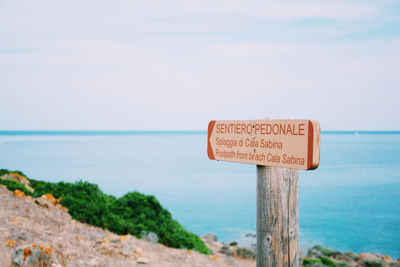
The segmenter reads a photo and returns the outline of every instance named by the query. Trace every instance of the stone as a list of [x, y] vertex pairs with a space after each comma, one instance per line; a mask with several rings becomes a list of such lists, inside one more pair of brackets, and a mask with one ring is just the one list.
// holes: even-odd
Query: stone
[[36, 204], [45, 208], [49, 208], [51, 205], [50, 201], [49, 203], [45, 198], [36, 198], [35, 201]]
[[213, 234], [211, 233], [209, 233], [205, 235], [202, 237], [208, 241], [215, 241], [213, 242], [217, 241], [217, 237]]
[[252, 259], [256, 259], [256, 251], [248, 248], [242, 247], [238, 247], [235, 251], [235, 255], [241, 257], [245, 259], [252, 258]]
[[354, 262], [358, 261], [358, 256], [355, 258], [353, 258], [345, 254], [340, 254], [342, 255], [338, 255], [335, 257], [333, 258], [337, 261], [340, 261], [348, 263]]
[[47, 200], [49, 202], [55, 206], [61, 201], [61, 197], [57, 199], [51, 194], [45, 194], [40, 197], [43, 198]]
[[131, 242], [123, 242], [122, 244], [121, 255], [126, 256], [128, 256], [134, 253], [135, 252], [133, 243]]
[[351, 251], [347, 251], [346, 253], [345, 251], [345, 256], [349, 257], [350, 259], [354, 261], [358, 261], [359, 260], [359, 256], [353, 252]]
[[138, 257], [136, 261], [138, 264], [147, 264], [151, 261], [149, 259], [142, 257]]
[[96, 241], [95, 245], [93, 247], [95, 248], [103, 245], [104, 243], [104, 241]]
[[20, 191], [22, 190], [16, 189], [13, 193], [16, 197], [25, 198], [25, 196], [24, 192]]
[[342, 254], [339, 252], [335, 252], [334, 250], [320, 246], [321, 245], [316, 245], [311, 249], [315, 251], [316, 250], [320, 251], [323, 256], [330, 257], [336, 253], [337, 255], [337, 253]]
[[383, 255], [382, 258], [383, 263], [388, 264], [395, 263], [395, 260], [391, 258], [391, 257], [387, 255]]
[[103, 254], [110, 255], [115, 253], [116, 252], [115, 247], [112, 243], [105, 241], [103, 243], [95, 247], [97, 251]]
[[359, 254], [359, 256], [362, 261], [368, 261], [381, 262], [381, 257], [377, 255], [370, 253], [363, 253]]
[[256, 238], [256, 234], [250, 233], [248, 233], [244, 236], [247, 237]]
[[343, 253], [342, 253], [338, 251], [335, 251], [331, 253], [330, 257], [333, 257], [335, 259], [341, 259], [343, 257]]
[[35, 266], [39, 265], [40, 266], [44, 265], [47, 266], [56, 263], [54, 258], [52, 257], [53, 255], [52, 248], [39, 245], [33, 244], [29, 246], [22, 246], [18, 247], [13, 251], [12, 258], [12, 262], [17, 265], [22, 266]]
[[158, 242], [158, 238], [157, 234], [156, 234], [152, 232], [148, 232], [142, 231], [142, 239], [154, 244], [157, 244]]
[[317, 258], [322, 257], [324, 256], [321, 251], [314, 248], [312, 248], [308, 250], [307, 256], [310, 257], [315, 257]]
[[233, 254], [233, 253], [230, 249], [228, 245], [224, 244], [221, 248], [219, 252], [228, 256], [232, 256]]

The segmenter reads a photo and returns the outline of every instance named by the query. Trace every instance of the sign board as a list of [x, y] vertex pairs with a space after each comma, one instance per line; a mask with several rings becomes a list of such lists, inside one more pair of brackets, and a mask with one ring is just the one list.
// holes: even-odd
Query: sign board
[[318, 122], [309, 120], [259, 120], [231, 121], [227, 120], [225, 121], [210, 121], [208, 127], [208, 158], [215, 160], [237, 162], [269, 166], [298, 169], [317, 169], [320, 159], [320, 127]]

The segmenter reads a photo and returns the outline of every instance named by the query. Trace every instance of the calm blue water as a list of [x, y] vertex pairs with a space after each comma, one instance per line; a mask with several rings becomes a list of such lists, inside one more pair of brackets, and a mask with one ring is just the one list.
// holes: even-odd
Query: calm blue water
[[[186, 228], [200, 235], [210, 232], [215, 233], [221, 241], [245, 241], [243, 235], [256, 230], [256, 167], [252, 165], [212, 161], [206, 157], [206, 133], [151, 133], [115, 133], [105, 132], [94, 134], [86, 132], [77, 133], [36, 133], [0, 132], [0, 168], [23, 170], [29, 177], [50, 181], [74, 181], [82, 179], [98, 184], [104, 192], [118, 196], [135, 190], [156, 196]], [[303, 248], [318, 244], [339, 250], [366, 251], [400, 257], [400, 134], [346, 134], [332, 133], [322, 135], [320, 167], [314, 171], [300, 171], [300, 243]]]

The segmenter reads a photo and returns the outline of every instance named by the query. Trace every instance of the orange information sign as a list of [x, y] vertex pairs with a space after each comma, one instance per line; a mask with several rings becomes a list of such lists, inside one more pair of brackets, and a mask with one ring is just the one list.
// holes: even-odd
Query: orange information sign
[[317, 169], [320, 159], [320, 127], [318, 121], [304, 120], [247, 120], [245, 121], [210, 121], [208, 127], [208, 158], [216, 160], [228, 161], [296, 169]]

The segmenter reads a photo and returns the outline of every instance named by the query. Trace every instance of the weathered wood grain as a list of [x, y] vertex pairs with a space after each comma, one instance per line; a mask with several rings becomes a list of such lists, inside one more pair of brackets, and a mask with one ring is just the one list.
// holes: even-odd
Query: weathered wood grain
[[298, 170], [283, 168], [262, 166], [258, 165], [257, 168], [257, 267], [274, 266], [291, 266], [299, 267], [298, 237], [299, 235], [298, 220], [299, 216], [298, 193]]

